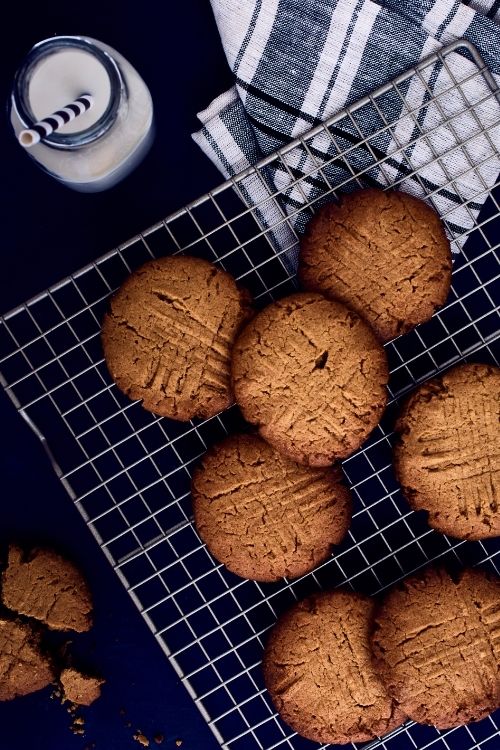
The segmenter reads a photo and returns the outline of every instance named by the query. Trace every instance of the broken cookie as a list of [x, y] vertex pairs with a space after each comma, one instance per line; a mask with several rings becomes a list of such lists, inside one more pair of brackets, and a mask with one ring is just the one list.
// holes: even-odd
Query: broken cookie
[[69, 630], [80, 632], [88, 631], [92, 624], [91, 612], [92, 604], [90, 592], [86, 582], [76, 566], [50, 549], [37, 549], [25, 556], [17, 545], [10, 545], [7, 567], [2, 576], [2, 599], [5, 606], [19, 614], [37, 619], [51, 629], [64, 631]]
[[49, 658], [43, 654], [40, 648], [40, 634], [30, 625], [17, 620], [0, 618], [0, 700], [5, 701], [37, 691], [49, 685], [54, 679], [53, 667]]
[[105, 681], [101, 678], [91, 676], [84, 674], [72, 667], [68, 667], [62, 671], [60, 678], [60, 682], [64, 692], [64, 698], [73, 703], [84, 706], [89, 706], [100, 697], [101, 691], [101, 687]]

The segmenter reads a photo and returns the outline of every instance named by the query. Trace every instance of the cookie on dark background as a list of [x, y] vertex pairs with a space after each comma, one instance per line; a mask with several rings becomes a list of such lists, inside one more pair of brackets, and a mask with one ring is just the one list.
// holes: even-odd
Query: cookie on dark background
[[264, 582], [276, 581], [283, 577], [293, 578], [305, 574], [324, 560], [347, 533], [351, 516], [351, 499], [340, 468], [313, 469], [297, 464], [278, 452], [257, 435], [241, 434], [230, 436], [207, 452], [193, 474], [192, 493], [195, 526], [210, 552], [232, 572], [243, 577]]
[[443, 569], [430, 568], [401, 582], [385, 596], [375, 616], [375, 627], [372, 641], [375, 665], [388, 691], [412, 720], [445, 729], [481, 719], [500, 706], [500, 581], [478, 570], [464, 570], [454, 578]]
[[341, 196], [340, 204], [329, 203], [322, 207], [309, 223], [300, 244], [299, 265], [299, 277], [304, 288], [344, 302], [369, 322], [381, 340], [387, 341], [428, 320], [436, 309], [445, 303], [450, 288], [452, 264], [450, 246], [439, 216], [427, 203], [403, 192], [367, 189]]
[[463, 539], [476, 540], [500, 535], [500, 382], [500, 368], [483, 364], [463, 364], [424, 384], [414, 392], [402, 410], [396, 425], [399, 440], [394, 449], [395, 470], [404, 494], [414, 510], [427, 510], [429, 524], [438, 531]]
[[53, 667], [49, 658], [43, 654], [40, 648], [40, 633], [29, 624], [16, 619], [7, 619], [0, 616], [0, 701], [11, 700], [17, 697], [35, 692], [49, 685], [54, 679], [55, 675]]
[[150, 261], [132, 273], [112, 298], [102, 326], [102, 343], [106, 362], [111, 376], [121, 390], [132, 399], [141, 399], [145, 409], [159, 415], [181, 420], [188, 420], [194, 417], [210, 418], [233, 403], [230, 379], [230, 354], [234, 339], [241, 326], [251, 315], [250, 296], [245, 290], [241, 290], [230, 275], [207, 261], [187, 256], [173, 256]]
[[291, 459], [306, 465], [321, 467], [348, 456], [359, 448], [379, 421], [386, 404], [387, 362], [384, 350], [369, 327], [357, 314], [338, 302], [325, 299], [322, 295], [307, 292], [293, 294], [266, 307], [241, 331], [233, 350], [232, 373], [235, 396], [245, 418], [258, 427], [261, 436]]
[[263, 667], [265, 683], [275, 706], [284, 721], [301, 735], [316, 742], [338, 744], [366, 741], [386, 733], [403, 722], [405, 717], [394, 700], [390, 697], [373, 666], [370, 648], [370, 638], [373, 622], [374, 600], [356, 593], [339, 590], [310, 596], [297, 604], [280, 618], [271, 633], [265, 649]]
[[74, 704], [82, 706], [89, 706], [97, 700], [101, 694], [101, 688], [105, 681], [101, 678], [83, 673], [74, 667], [70, 666], [63, 669], [59, 677], [59, 682], [63, 692], [64, 699]]
[[89, 630], [92, 624], [92, 600], [89, 588], [83, 576], [73, 563], [64, 558], [53, 550], [40, 548], [25, 554], [16, 544], [9, 547], [8, 564], [2, 575], [2, 601], [5, 606], [20, 615], [34, 618], [54, 630], [85, 632]]

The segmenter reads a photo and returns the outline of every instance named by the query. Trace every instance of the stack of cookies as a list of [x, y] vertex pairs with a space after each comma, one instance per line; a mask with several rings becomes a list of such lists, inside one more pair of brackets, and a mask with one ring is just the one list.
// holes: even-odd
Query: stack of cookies
[[[447, 297], [451, 280], [451, 253], [441, 220], [429, 205], [404, 193], [369, 189], [345, 196], [341, 202], [324, 205], [310, 222], [301, 243], [298, 276], [304, 290], [288, 296], [254, 314], [249, 294], [228, 274], [204, 260], [179, 256], [150, 261], [132, 274], [113, 297], [101, 333], [107, 367], [119, 388], [153, 413], [175, 419], [210, 418], [235, 401], [254, 432], [230, 436], [209, 450], [193, 474], [192, 491], [195, 526], [214, 557], [237, 575], [265, 583], [303, 575], [323, 561], [346, 535], [351, 519], [351, 497], [337, 463], [359, 449], [380, 420], [386, 404], [389, 373], [383, 343], [429, 319]], [[394, 676], [382, 657], [387, 639], [383, 636], [373, 661], [374, 602], [354, 594], [337, 592], [313, 596], [284, 616], [271, 637], [264, 663], [266, 682], [280, 713], [299, 733], [322, 742], [360, 741], [386, 732], [408, 716], [417, 716], [409, 700], [402, 699]], [[464, 539], [479, 539], [500, 534], [500, 515], [497, 504], [500, 446], [498, 423], [499, 370], [485, 365], [463, 365], [417, 390], [400, 414], [395, 465], [403, 490], [414, 510], [426, 510], [433, 528]], [[498, 704], [498, 690], [482, 702], [460, 703], [456, 716], [473, 718]], [[497, 613], [492, 609], [480, 643], [487, 643]], [[488, 582], [487, 611], [496, 586]], [[425, 669], [415, 664], [408, 671]]]

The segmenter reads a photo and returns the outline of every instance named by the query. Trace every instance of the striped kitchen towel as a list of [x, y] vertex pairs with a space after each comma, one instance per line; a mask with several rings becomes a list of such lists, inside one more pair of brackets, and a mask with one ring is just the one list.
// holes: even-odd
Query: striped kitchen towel
[[[192, 137], [226, 177], [232, 176], [296, 138], [455, 40], [465, 39], [477, 48], [496, 80], [500, 84], [500, 0], [376, 0], [211, 0], [225, 52], [236, 82], [198, 115], [204, 127]], [[377, 99], [377, 107], [370, 102], [353, 116], [339, 119], [329, 133], [322, 128], [311, 141], [288, 152], [285, 157], [272, 163], [259, 175], [252, 175], [238, 184], [243, 197], [292, 270], [296, 263], [296, 239], [310, 215], [303, 206], [320, 202], [328, 186], [346, 192], [362, 185], [393, 185], [431, 201], [448, 225], [455, 253], [462, 245], [500, 171], [500, 105], [464, 46], [446, 56], [446, 66], [440, 59]], [[461, 91], [452, 85], [461, 81]], [[268, 200], [277, 191], [279, 199]]]

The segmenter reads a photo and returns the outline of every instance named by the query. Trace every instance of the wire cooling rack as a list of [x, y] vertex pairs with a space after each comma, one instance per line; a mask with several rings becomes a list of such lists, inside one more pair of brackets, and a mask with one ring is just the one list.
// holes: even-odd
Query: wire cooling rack
[[[391, 467], [391, 427], [397, 400], [419, 383], [463, 359], [498, 363], [499, 341], [497, 231], [500, 208], [486, 176], [487, 159], [498, 172], [495, 123], [485, 124], [484, 105], [498, 106], [496, 83], [471, 45], [461, 43], [448, 47], [272, 156], [8, 314], [0, 321], [2, 382], [14, 404], [49, 450], [56, 472], [223, 748], [237, 750], [311, 747], [277, 718], [263, 685], [259, 666], [266, 632], [293, 601], [319, 588], [344, 584], [373, 595], [432, 560], [445, 558], [498, 571], [498, 541], [461, 543], [430, 530], [422, 513], [412, 513], [401, 495]], [[459, 253], [454, 258], [453, 287], [447, 304], [428, 323], [386, 345], [390, 366], [390, 404], [385, 418], [362, 449], [342, 463], [354, 496], [355, 512], [348, 538], [324, 564], [302, 579], [264, 585], [239, 579], [213, 560], [192, 527], [189, 487], [192, 467], [209, 446], [244, 423], [235, 407], [210, 420], [182, 424], [152, 416], [122, 395], [111, 382], [103, 361], [98, 332], [109, 295], [132, 270], [151, 257], [184, 251], [214, 260], [243, 281], [261, 305], [295, 290], [296, 280], [290, 260], [301, 223], [324, 198], [374, 181], [423, 192], [439, 209]], [[498, 714], [478, 723], [446, 732], [410, 723], [368, 746], [388, 750], [415, 748], [438, 750], [492, 750], [499, 747]], [[474, 131], [491, 146], [480, 166], [471, 159]], [[444, 208], [451, 189], [458, 194], [464, 229], [449, 219], [456, 207]], [[459, 80], [452, 63], [458, 52], [468, 59], [467, 77]], [[418, 107], [406, 105], [406, 94], [416, 84], [422, 87]], [[432, 185], [424, 176], [428, 166], [442, 170], [441, 185]], [[392, 141], [391, 157], [378, 153], [374, 145], [381, 137]], [[468, 117], [467, 142], [457, 134], [457, 117]], [[280, 190], [273, 188], [269, 173], [286, 177]], [[440, 95], [428, 83], [439, 66]], [[414, 135], [401, 140], [406, 118]], [[316, 146], [321, 138], [330, 144], [322, 156]], [[489, 199], [477, 220], [477, 209], [489, 191]], [[455, 114], [445, 111], [452, 94]]]

